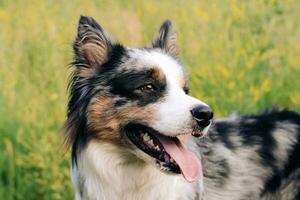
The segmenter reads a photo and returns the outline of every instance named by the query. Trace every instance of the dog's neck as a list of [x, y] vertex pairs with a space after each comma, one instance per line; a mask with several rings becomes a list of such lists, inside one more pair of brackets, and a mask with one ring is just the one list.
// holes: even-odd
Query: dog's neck
[[84, 150], [78, 155], [77, 166], [73, 166], [73, 180], [76, 190], [76, 199], [108, 199], [112, 200], [117, 199], [144, 199], [142, 200], [151, 199], [196, 199], [200, 197], [199, 193], [200, 187], [198, 183], [188, 183], [179, 175], [169, 175], [163, 173], [150, 164], [147, 163], [129, 156], [123, 149], [113, 144], [90, 142]]

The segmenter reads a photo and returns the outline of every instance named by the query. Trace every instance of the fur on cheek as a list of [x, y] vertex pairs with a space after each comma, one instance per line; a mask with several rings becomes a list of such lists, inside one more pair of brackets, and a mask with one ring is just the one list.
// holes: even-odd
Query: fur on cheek
[[88, 109], [87, 118], [87, 126], [91, 137], [94, 138], [100, 139], [103, 141], [108, 141], [118, 143], [120, 143], [120, 135], [122, 127], [128, 123], [135, 121], [143, 122], [147, 122], [155, 120], [154, 114], [154, 110], [151, 106], [141, 107], [134, 105], [127, 105], [117, 108], [114, 107], [113, 101], [113, 97], [100, 97], [91, 101]]

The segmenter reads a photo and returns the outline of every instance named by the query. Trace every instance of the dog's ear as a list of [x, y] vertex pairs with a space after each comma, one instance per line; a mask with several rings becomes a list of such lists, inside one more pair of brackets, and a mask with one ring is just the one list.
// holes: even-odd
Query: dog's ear
[[159, 36], [152, 42], [152, 47], [155, 48], [160, 48], [170, 55], [176, 58], [178, 57], [179, 51], [177, 44], [176, 33], [174, 29], [170, 20], [165, 20], [167, 21], [164, 21], [160, 28], [159, 32]]
[[83, 74], [89, 74], [94, 71], [96, 67], [102, 64], [107, 60], [108, 54], [112, 47], [112, 43], [109, 37], [102, 28], [93, 18], [85, 16], [81, 16], [79, 20], [77, 36], [73, 46], [75, 57], [74, 65], [81, 70], [86, 70], [84, 71], [88, 72]]

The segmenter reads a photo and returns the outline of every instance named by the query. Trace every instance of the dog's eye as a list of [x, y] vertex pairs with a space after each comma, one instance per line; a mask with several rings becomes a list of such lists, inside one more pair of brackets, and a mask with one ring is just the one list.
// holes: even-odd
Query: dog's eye
[[144, 85], [138, 88], [140, 91], [154, 91], [155, 89], [153, 85], [151, 84], [148, 84]]

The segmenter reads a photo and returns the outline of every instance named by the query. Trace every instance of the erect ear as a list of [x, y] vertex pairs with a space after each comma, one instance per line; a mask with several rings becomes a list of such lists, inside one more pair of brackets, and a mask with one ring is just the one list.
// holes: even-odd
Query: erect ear
[[167, 53], [176, 58], [178, 57], [179, 51], [177, 44], [176, 33], [174, 29], [170, 20], [165, 20], [167, 21], [164, 21], [160, 28], [159, 32], [159, 36], [152, 42], [152, 47], [155, 48], [160, 48], [164, 50]]
[[79, 20], [77, 36], [73, 46], [75, 57], [74, 65], [81, 70], [85, 70], [88, 74], [92, 72], [97, 66], [103, 64], [107, 60], [108, 54], [112, 47], [112, 43], [109, 37], [102, 28], [93, 18], [85, 16], [81, 16]]

